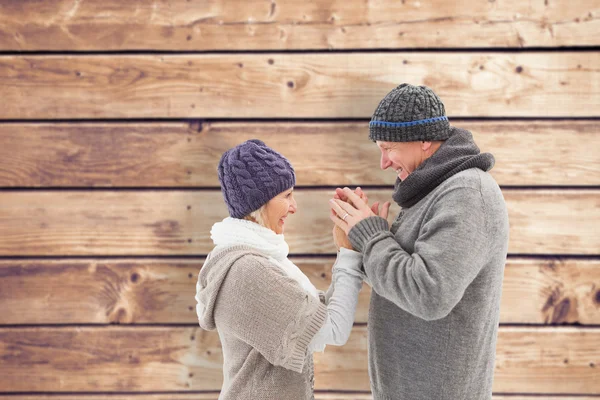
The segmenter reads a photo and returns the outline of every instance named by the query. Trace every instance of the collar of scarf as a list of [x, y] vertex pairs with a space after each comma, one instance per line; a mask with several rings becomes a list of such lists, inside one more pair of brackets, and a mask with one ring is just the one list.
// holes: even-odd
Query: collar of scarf
[[289, 253], [289, 245], [285, 242], [283, 234], [277, 234], [269, 229], [251, 221], [227, 217], [222, 221], [214, 224], [211, 230], [211, 238], [215, 246], [224, 247], [241, 245], [245, 245], [257, 250], [263, 254], [271, 258], [288, 276], [297, 281], [304, 290], [311, 294], [316, 298], [319, 298], [318, 291], [305, 274], [292, 262], [287, 257]]
[[427, 195], [443, 182], [452, 176], [460, 172], [475, 167], [488, 172], [494, 165], [494, 156], [489, 153], [481, 153], [470, 132], [459, 128], [451, 127], [451, 135], [432, 156], [427, 159], [403, 181], [397, 178], [393, 195], [393, 199], [403, 208], [411, 207]]
[[260, 251], [262, 253], [273, 258], [278, 261], [286, 259], [289, 253], [289, 247], [284, 238], [283, 234], [277, 234], [269, 229], [251, 221], [228, 217], [222, 221], [215, 223], [211, 230], [211, 238], [216, 246], [246, 245]]

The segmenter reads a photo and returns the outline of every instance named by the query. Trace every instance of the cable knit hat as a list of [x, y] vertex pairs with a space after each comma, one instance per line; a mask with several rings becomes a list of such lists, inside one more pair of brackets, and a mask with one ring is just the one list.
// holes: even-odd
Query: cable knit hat
[[286, 158], [269, 147], [263, 142], [257, 139], [252, 139], [226, 151], [222, 156], [218, 165], [218, 177], [221, 185], [221, 189], [231, 217], [236, 218], [241, 218], [258, 209], [280, 193], [294, 186], [296, 178], [293, 168]]
[[387, 94], [379, 104], [372, 117], [369, 128], [369, 138], [373, 141], [403, 142], [418, 141], [429, 141], [446, 140], [450, 135], [450, 126], [445, 113], [445, 108], [440, 98], [429, 88], [425, 86], [415, 86], [403, 83]]

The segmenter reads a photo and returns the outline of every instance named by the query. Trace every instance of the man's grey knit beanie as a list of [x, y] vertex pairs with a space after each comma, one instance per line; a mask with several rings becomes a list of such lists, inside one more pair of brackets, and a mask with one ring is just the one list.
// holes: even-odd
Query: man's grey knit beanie
[[369, 128], [369, 138], [373, 141], [402, 142], [419, 141], [431, 141], [446, 140], [450, 135], [450, 126], [445, 113], [445, 108], [440, 98], [429, 88], [425, 86], [415, 86], [403, 83], [387, 94], [379, 104], [372, 117]]

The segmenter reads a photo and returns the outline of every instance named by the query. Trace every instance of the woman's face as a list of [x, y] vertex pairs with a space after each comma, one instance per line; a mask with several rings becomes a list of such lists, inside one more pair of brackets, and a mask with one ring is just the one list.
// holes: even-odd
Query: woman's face
[[384, 170], [390, 167], [394, 170], [401, 181], [405, 180], [426, 158], [431, 155], [431, 146], [432, 142], [423, 142], [419, 141], [409, 142], [392, 142], [376, 141], [381, 153], [380, 167]]
[[296, 212], [297, 208], [297, 204], [293, 196], [293, 188], [290, 188], [271, 199], [266, 205], [263, 214], [263, 220], [266, 227], [272, 230], [277, 234], [283, 234], [287, 216]]

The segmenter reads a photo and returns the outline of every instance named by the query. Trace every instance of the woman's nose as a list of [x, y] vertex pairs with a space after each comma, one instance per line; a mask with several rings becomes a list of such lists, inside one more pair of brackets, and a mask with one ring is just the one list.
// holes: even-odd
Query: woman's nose
[[292, 214], [294, 214], [297, 210], [297, 204], [295, 199], [292, 199], [292, 201], [289, 208], [289, 212]]

